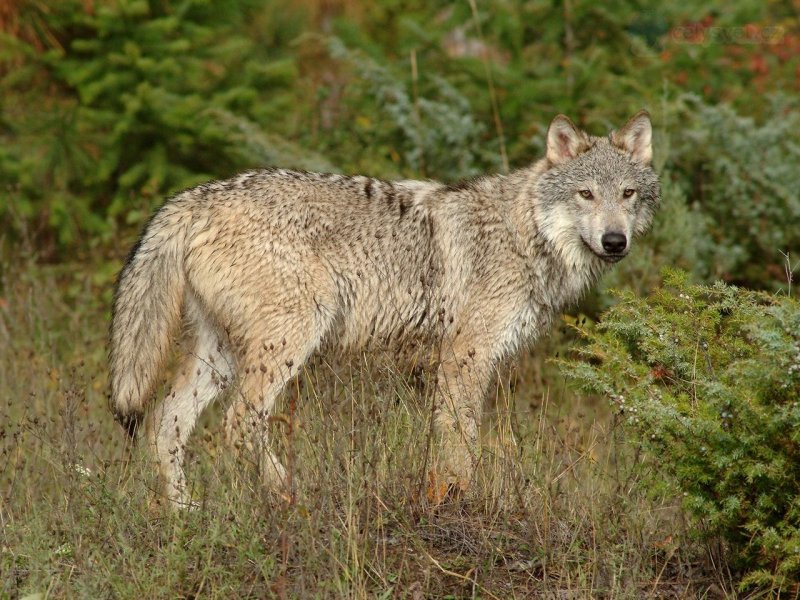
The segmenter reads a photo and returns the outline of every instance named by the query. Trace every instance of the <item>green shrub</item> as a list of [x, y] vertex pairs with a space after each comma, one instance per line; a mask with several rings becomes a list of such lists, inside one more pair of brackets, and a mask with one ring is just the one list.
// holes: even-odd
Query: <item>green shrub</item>
[[619, 412], [627, 436], [644, 450], [658, 486], [666, 485], [683, 500], [683, 507], [694, 520], [701, 538], [724, 540], [730, 566], [742, 577], [741, 586], [785, 586], [800, 581], [800, 343], [800, 303], [788, 296], [773, 296], [716, 283], [713, 287], [688, 285], [684, 273], [667, 270], [665, 286], [644, 299], [625, 292], [598, 326], [580, 329], [588, 342], [574, 359], [562, 361], [563, 368], [583, 390], [606, 396]]
[[800, 160], [800, 118], [796, 110], [796, 102], [780, 96], [773, 97], [766, 117], [757, 121], [736, 111], [729, 105], [711, 106], [690, 95], [680, 100], [677, 118], [684, 123], [681, 135], [673, 135], [668, 175], [680, 178], [686, 187], [687, 196], [706, 218], [705, 227], [710, 244], [703, 259], [711, 276], [731, 282], [766, 288], [783, 275], [784, 253], [795, 255], [800, 251], [800, 227], [789, 225], [800, 223], [800, 198], [797, 194], [797, 165]]
[[497, 148], [488, 153], [484, 148], [485, 126], [475, 119], [469, 100], [444, 78], [429, 74], [424, 77], [424, 82], [429, 82], [431, 89], [418, 96], [412, 90], [413, 86], [398, 69], [383, 65], [362, 51], [348, 47], [338, 38], [332, 38], [328, 46], [332, 57], [349, 67], [358, 75], [345, 96], [345, 106], [357, 116], [356, 125], [370, 141], [370, 146], [379, 151], [384, 148], [401, 150], [408, 175], [430, 175], [437, 178], [455, 180], [478, 176], [489, 164], [495, 170], [499, 169]]
[[28, 0], [15, 3], [0, 23], [0, 237], [12, 243], [27, 236], [41, 258], [54, 261], [72, 258], [75, 249], [119, 252], [154, 206], [179, 189], [244, 169], [270, 165], [387, 176], [455, 180], [526, 164], [542, 154], [547, 123], [559, 111], [594, 133], [601, 135], [643, 106], [652, 110], [656, 132], [656, 158], [664, 182], [665, 206], [653, 233], [608, 284], [644, 291], [652, 287], [661, 264], [690, 270], [697, 281], [724, 280], [763, 289], [776, 279], [785, 253], [800, 253], [799, 202], [795, 190], [800, 124], [793, 95], [799, 54], [791, 51], [800, 39], [781, 0], [736, 0], [720, 12], [697, 0], [674, 6], [647, 1], [635, 12], [625, 2], [517, 3], [427, 3], [417, 0], [333, 3], [280, 0], [118, 0], [106, 2]]
[[[283, 51], [262, 49], [245, 28], [256, 4], [248, 0], [233, 0], [223, 3], [195, 0], [179, 3], [133, 0], [99, 4], [96, 8], [76, 0], [69, 0], [44, 13], [48, 35], [38, 43], [19, 37], [1, 36], [9, 49], [0, 54], [0, 141], [0, 181], [13, 184], [9, 202], [0, 202], [0, 219], [13, 209], [23, 218], [39, 217], [34, 227], [51, 230], [60, 246], [74, 244], [81, 235], [112, 241], [117, 222], [138, 226], [156, 204], [179, 189], [264, 164], [328, 169], [331, 165], [310, 150], [299, 151], [284, 135], [290, 126], [286, 116], [293, 108], [292, 94], [285, 93], [296, 85], [297, 69], [294, 59]], [[281, 32], [274, 44], [287, 46], [301, 21], [289, 11], [270, 22], [271, 30]], [[275, 123], [266, 134], [257, 122]]]

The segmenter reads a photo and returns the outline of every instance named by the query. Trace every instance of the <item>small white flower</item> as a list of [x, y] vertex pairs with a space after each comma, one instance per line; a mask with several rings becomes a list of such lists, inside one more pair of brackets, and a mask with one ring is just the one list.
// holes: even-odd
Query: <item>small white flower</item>
[[90, 477], [92, 474], [91, 470], [87, 467], [76, 462], [73, 466], [74, 471], [79, 474], [85, 477]]

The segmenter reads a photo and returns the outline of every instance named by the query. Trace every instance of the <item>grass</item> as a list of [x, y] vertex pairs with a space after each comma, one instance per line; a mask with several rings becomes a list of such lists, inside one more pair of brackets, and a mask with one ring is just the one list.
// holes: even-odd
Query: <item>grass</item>
[[382, 361], [316, 362], [299, 377], [286, 395], [297, 400], [291, 435], [278, 423], [273, 432], [282, 455], [292, 454], [294, 490], [284, 500], [263, 492], [250, 462], [233, 457], [222, 442], [221, 406], [204, 418], [188, 449], [188, 475], [199, 510], [174, 514], [157, 503], [154, 470], [143, 447], [129, 454], [124, 435], [107, 410], [105, 353], [110, 277], [101, 273], [93, 279], [65, 269], [6, 259], [0, 289], [0, 597], [69, 598], [73, 597], [370, 598], [636, 598], [733, 597], [732, 587], [713, 551], [693, 543], [674, 499], [651, 497], [644, 482], [658, 465], [625, 444], [615, 417], [601, 399], [575, 397], [543, 357], [564, 349], [564, 335], [558, 331], [501, 378], [487, 404], [483, 465], [470, 494], [434, 505], [426, 500], [431, 397], [419, 391], [416, 380], [393, 371]]

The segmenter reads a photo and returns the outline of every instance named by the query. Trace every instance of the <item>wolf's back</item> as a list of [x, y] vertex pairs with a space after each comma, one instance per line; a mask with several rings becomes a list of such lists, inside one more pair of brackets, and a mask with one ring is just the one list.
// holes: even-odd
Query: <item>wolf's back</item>
[[111, 408], [117, 420], [133, 435], [141, 418], [144, 408], [168, 352], [172, 334], [181, 318], [185, 281], [184, 262], [187, 232], [191, 216], [183, 207], [179, 198], [166, 203], [154, 216], [131, 252], [120, 274], [114, 296], [110, 334], [109, 354], [111, 393]]

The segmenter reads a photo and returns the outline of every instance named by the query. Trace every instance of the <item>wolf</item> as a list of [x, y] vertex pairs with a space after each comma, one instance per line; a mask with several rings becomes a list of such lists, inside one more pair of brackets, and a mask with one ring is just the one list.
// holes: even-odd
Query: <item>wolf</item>
[[[285, 469], [267, 445], [268, 419], [279, 393], [313, 355], [330, 351], [428, 345], [435, 350], [435, 403], [433, 421], [443, 479], [468, 486], [480, 457], [478, 439], [483, 400], [497, 367], [545, 332], [556, 315], [585, 292], [608, 267], [628, 255], [633, 239], [647, 230], [660, 200], [659, 180], [652, 166], [652, 127], [648, 112], [642, 111], [609, 135], [598, 138], [578, 129], [568, 117], [558, 114], [547, 128], [545, 156], [526, 168], [449, 185], [431, 181], [386, 181], [368, 177], [271, 169], [255, 170], [183, 191], [165, 202], [150, 220], [121, 270], [114, 295], [109, 350], [111, 407], [117, 419], [133, 435], [144, 421], [147, 439], [157, 459], [166, 497], [177, 506], [191, 503], [183, 467], [185, 444], [203, 410], [228, 387], [236, 390], [225, 417], [225, 438], [232, 447], [257, 453], [264, 484], [275, 488], [286, 478]], [[194, 338], [166, 395], [148, 415], [144, 413], [181, 323], [190, 325]]]

